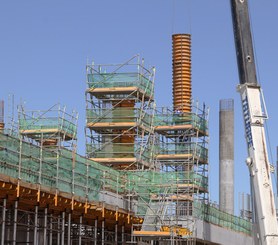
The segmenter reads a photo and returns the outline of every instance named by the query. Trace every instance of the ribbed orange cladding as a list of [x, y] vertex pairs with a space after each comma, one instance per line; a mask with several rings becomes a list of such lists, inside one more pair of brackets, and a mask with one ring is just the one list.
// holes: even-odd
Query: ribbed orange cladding
[[191, 88], [191, 34], [173, 34], [172, 37], [172, 52], [173, 64], [172, 62], [173, 68], [173, 104], [174, 110], [184, 112], [191, 112], [191, 97], [192, 93]]

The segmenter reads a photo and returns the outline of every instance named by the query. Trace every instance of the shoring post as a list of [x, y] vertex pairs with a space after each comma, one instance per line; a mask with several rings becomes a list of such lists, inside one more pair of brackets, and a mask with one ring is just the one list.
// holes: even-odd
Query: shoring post
[[45, 207], [44, 212], [44, 221], [43, 236], [43, 245], [47, 245], [47, 214], [48, 216], [47, 212], [47, 210], [48, 212], [47, 207]]
[[125, 244], [125, 227], [123, 223], [122, 228], [122, 233], [121, 235], [122, 237], [121, 236], [122, 244]]
[[105, 236], [104, 228], [105, 226], [105, 219], [103, 219], [102, 222], [102, 236], [101, 240], [102, 239], [101, 243], [102, 245], [106, 244], [104, 243], [105, 239], [104, 235]]
[[68, 217], [68, 234], [67, 241], [67, 245], [70, 245], [71, 241], [71, 212], [69, 212]]
[[77, 244], [81, 245], [82, 243], [82, 217], [83, 219], [82, 214], [79, 218], [79, 235], [78, 233], [79, 243]]
[[2, 215], [2, 231], [1, 235], [2, 233], [1, 240], [1, 245], [4, 245], [5, 237], [5, 233], [6, 217], [6, 208], [7, 200], [5, 197], [3, 200]]
[[18, 208], [18, 200], [15, 201], [14, 210], [14, 216], [13, 231], [13, 235], [12, 244], [15, 245], [16, 245], [16, 240], [17, 228], [17, 224]]
[[57, 245], [60, 245], [60, 215], [58, 216], [57, 225]]
[[37, 245], [37, 235], [38, 221], [38, 205], [35, 206], [35, 210], [34, 225], [34, 245]]
[[115, 226], [115, 244], [117, 244], [118, 240], [118, 221], [116, 221]]
[[52, 213], [50, 216], [49, 223], [50, 221], [49, 232], [49, 245], [52, 245], [53, 229], [52, 231], [53, 227], [53, 223], [52, 225], [53, 220]]
[[97, 245], [97, 231], [98, 219], [95, 219], [94, 225], [95, 223], [94, 228], [94, 245]]
[[115, 219], [116, 217], [115, 230], [115, 244], [117, 244], [118, 238], [118, 205], [116, 208], [115, 217], [116, 215]]
[[29, 212], [27, 215], [27, 226], [26, 239], [26, 243], [29, 244], [30, 240], [30, 228], [31, 218]]
[[64, 245], [65, 231], [65, 211], [63, 211], [62, 214], [62, 225], [61, 230], [62, 228], [61, 233], [61, 245]]

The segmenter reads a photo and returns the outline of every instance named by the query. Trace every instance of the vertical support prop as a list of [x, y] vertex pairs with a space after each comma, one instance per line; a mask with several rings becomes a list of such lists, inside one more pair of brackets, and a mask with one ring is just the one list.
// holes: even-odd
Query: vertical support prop
[[118, 238], [118, 223], [116, 220], [115, 229], [115, 244], [117, 244]]
[[94, 229], [94, 245], [97, 245], [97, 231], [98, 221], [96, 218], [95, 220], [94, 224], [95, 222]]
[[61, 245], [64, 245], [64, 242], [65, 238], [64, 240], [65, 236], [65, 211], [63, 211], [62, 214], [62, 223], [61, 238]]
[[81, 245], [82, 243], [82, 214], [79, 219], [79, 236], [78, 234], [79, 238], [79, 243], [77, 244]]
[[57, 227], [57, 245], [60, 245], [60, 239], [61, 241], [60, 237], [61, 239], [60, 228], [60, 221], [61, 223], [60, 219], [61, 219], [60, 215], [58, 216]]
[[50, 220], [50, 225], [49, 230], [50, 228], [49, 235], [49, 245], [52, 245], [53, 233], [53, 223], [52, 225], [53, 220], [52, 213], [50, 216], [49, 222]]
[[7, 199], [5, 199], [7, 198], [3, 199], [3, 203], [2, 214], [2, 232], [1, 241], [1, 245], [4, 245], [5, 237], [5, 233], [6, 217], [6, 207]]
[[68, 232], [67, 245], [70, 245], [71, 241], [71, 213], [69, 213], [68, 216]]
[[48, 212], [47, 208], [47, 206], [44, 210], [44, 223], [43, 238], [43, 245], [47, 245], [47, 210]]
[[38, 205], [35, 206], [35, 211], [34, 226], [34, 245], [37, 245], [37, 239], [38, 241], [37, 236], [38, 221]]
[[31, 218], [29, 212], [27, 215], [27, 226], [26, 239], [26, 243], [29, 244], [30, 240], [30, 228]]
[[122, 225], [122, 235], [121, 233], [122, 236], [121, 241], [122, 239], [122, 244], [125, 244], [125, 233], [124, 235], [125, 231], [125, 227], [126, 226]]
[[100, 244], [104, 245], [105, 243], [104, 244], [105, 239], [104, 235], [105, 235], [104, 229], [105, 225], [105, 219], [103, 219], [102, 222], [102, 243]]
[[16, 241], [17, 227], [17, 223], [18, 207], [18, 200], [15, 201], [14, 210], [14, 216], [13, 231], [13, 237], [12, 244], [15, 245], [16, 245]]

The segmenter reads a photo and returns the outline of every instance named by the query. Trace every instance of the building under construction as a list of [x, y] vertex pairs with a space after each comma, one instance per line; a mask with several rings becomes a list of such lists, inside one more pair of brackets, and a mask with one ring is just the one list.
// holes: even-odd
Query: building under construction
[[173, 36], [173, 106], [156, 108], [154, 98], [154, 90], [155, 68], [147, 69], [137, 56], [122, 64], [108, 65], [87, 65], [86, 114], [86, 156], [79, 155], [76, 151], [78, 113], [68, 113], [57, 104], [46, 111], [28, 111], [22, 106], [18, 107], [18, 120], [13, 120], [10, 126], [4, 124], [4, 104], [1, 105], [0, 159], [1, 213], [1, 244], [47, 244], [51, 245], [78, 244], [185, 244], [252, 244], [251, 233], [251, 223], [247, 220], [222, 211], [209, 203], [208, 197], [209, 141], [208, 120], [209, 110], [205, 105], [194, 102], [191, 96], [191, 44], [190, 35], [178, 34]]

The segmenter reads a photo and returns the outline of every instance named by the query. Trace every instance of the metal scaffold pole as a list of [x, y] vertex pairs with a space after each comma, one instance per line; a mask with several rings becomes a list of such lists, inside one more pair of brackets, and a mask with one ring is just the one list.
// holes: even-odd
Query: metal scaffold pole
[[71, 243], [71, 213], [69, 213], [68, 216], [68, 234], [67, 241], [67, 245], [70, 245]]
[[13, 239], [12, 244], [15, 245], [16, 245], [16, 239], [17, 231], [17, 227], [18, 211], [18, 200], [16, 200], [14, 206], [14, 218], [13, 223], [14, 221], [13, 228]]
[[65, 213], [63, 210], [62, 215], [62, 225], [61, 230], [62, 228], [61, 233], [61, 245], [64, 245], [65, 235]]
[[48, 215], [47, 212], [48, 212], [47, 207], [44, 209], [44, 220], [43, 235], [43, 245], [47, 245], [47, 220], [48, 222], [47, 215]]
[[2, 233], [1, 240], [1, 245], [4, 245], [5, 240], [5, 236], [6, 220], [6, 208], [7, 200], [5, 197], [3, 200], [2, 215], [2, 231], [1, 235]]
[[34, 245], [37, 245], [38, 243], [37, 244], [38, 240], [37, 236], [38, 226], [38, 205], [35, 206], [35, 210], [34, 225]]
[[79, 218], [79, 228], [78, 239], [79, 243], [77, 244], [81, 245], [82, 243], [82, 221], [83, 217], [81, 215]]

